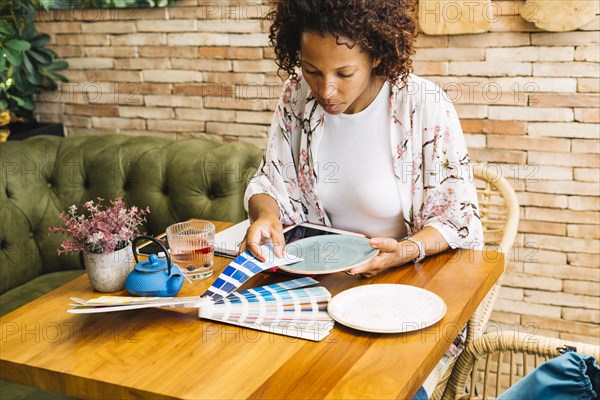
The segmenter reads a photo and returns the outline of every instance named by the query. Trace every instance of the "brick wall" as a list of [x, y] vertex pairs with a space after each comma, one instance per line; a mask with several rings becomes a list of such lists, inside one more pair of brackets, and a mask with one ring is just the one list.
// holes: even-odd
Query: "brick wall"
[[[495, 0], [495, 14], [488, 34], [419, 37], [414, 72], [440, 84], [452, 98], [460, 115], [473, 161], [495, 163], [517, 191], [522, 210], [519, 234], [492, 319], [507, 329], [523, 329], [561, 338], [597, 343], [600, 336], [600, 177], [599, 18], [576, 32], [556, 33], [543, 32], [517, 15], [525, 1]], [[114, 133], [159, 135], [173, 138], [204, 137], [225, 141], [244, 140], [263, 146], [281, 84], [260, 18], [268, 8], [258, 1], [220, 1], [184, 0], [170, 9], [140, 10], [95, 10], [40, 13], [37, 28], [52, 35], [51, 48], [70, 62], [69, 81], [60, 91], [39, 96], [37, 112], [41, 120], [64, 122], [69, 135]]]

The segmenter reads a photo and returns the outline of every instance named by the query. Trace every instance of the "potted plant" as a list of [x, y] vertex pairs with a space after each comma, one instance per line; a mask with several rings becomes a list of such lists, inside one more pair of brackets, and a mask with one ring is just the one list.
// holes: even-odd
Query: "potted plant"
[[79, 214], [77, 205], [71, 205], [66, 212], [60, 212], [60, 218], [64, 221], [65, 227], [51, 226], [48, 233], [60, 233], [70, 238], [62, 243], [58, 253], [81, 252], [88, 277], [93, 288], [100, 292], [113, 292], [123, 289], [127, 277], [133, 268], [133, 256], [130, 245], [134, 236], [139, 234], [139, 225], [146, 220], [145, 215], [150, 212], [149, 208], [141, 209], [134, 206], [127, 208], [121, 197], [110, 201], [110, 206], [106, 207], [102, 203], [104, 199], [98, 198], [97, 204], [92, 200], [83, 204], [84, 214]]
[[[44, 46], [50, 41], [49, 35], [37, 33], [34, 21], [36, 7], [50, 8], [55, 0], [3, 0], [0, 5], [0, 112], [8, 111], [14, 118], [6, 127], [12, 135], [9, 139], [22, 138], [32, 135], [24, 132], [44, 128], [34, 119], [33, 114], [35, 107], [33, 96], [38, 90], [57, 90], [57, 81], [67, 82], [67, 78], [58, 72], [67, 68], [68, 64], [64, 60], [56, 61], [57, 54]], [[57, 134], [47, 129], [37, 133]], [[63, 136], [61, 124], [60, 129], [59, 136]]]

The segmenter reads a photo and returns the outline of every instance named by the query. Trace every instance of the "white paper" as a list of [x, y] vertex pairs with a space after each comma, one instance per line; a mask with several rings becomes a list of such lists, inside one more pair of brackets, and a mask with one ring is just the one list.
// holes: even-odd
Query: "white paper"
[[244, 238], [247, 230], [250, 225], [249, 219], [247, 219], [222, 231], [215, 234], [215, 239], [214, 246], [216, 255], [225, 255], [234, 256], [236, 255], [240, 245]]
[[262, 254], [265, 259], [265, 264], [271, 264], [272, 267], [287, 265], [303, 261], [303, 259], [299, 257], [295, 256], [291, 254], [286, 250], [284, 250], [284, 257], [281, 258], [276, 256], [273, 251], [273, 243], [268, 243], [260, 246]]
[[188, 308], [199, 308], [202, 304], [206, 304], [211, 301], [205, 298], [197, 297], [183, 297], [147, 298], [116, 296], [104, 296], [99, 298], [93, 299], [87, 301], [77, 298], [70, 298], [77, 304], [72, 304], [72, 308], [67, 312], [76, 314], [91, 313], [98, 313], [120, 311], [146, 308], [163, 307]]

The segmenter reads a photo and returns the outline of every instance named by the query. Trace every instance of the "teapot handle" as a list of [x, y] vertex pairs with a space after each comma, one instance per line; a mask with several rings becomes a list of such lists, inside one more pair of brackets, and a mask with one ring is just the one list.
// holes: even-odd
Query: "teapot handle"
[[136, 244], [139, 240], [143, 239], [151, 241], [159, 245], [165, 254], [167, 260], [168, 270], [168, 275], [171, 276], [172, 263], [170, 255], [168, 251], [162, 242], [153, 237], [141, 235], [136, 237], [132, 240], [132, 249], [136, 264], [139, 263], [138, 256], [136, 249]]

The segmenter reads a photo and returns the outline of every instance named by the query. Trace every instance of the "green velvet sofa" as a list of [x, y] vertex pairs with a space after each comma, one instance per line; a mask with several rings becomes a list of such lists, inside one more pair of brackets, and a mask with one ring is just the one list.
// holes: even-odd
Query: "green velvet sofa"
[[[48, 233], [48, 227], [62, 224], [58, 213], [74, 203], [80, 206], [86, 201], [100, 197], [106, 200], [121, 196], [127, 204], [151, 209], [144, 227], [147, 234], [163, 233], [168, 225], [192, 218], [198, 218], [237, 222], [247, 217], [242, 203], [245, 187], [261, 162], [262, 152], [252, 144], [237, 142], [225, 144], [202, 139], [174, 141], [165, 138], [116, 135], [101, 136], [81, 136], [62, 138], [47, 136], [40, 136], [21, 141], [0, 143], [0, 157], [2, 184], [0, 192], [0, 315], [4, 315], [83, 273], [83, 266], [78, 255], [58, 255], [57, 250], [64, 237]], [[49, 396], [32, 393], [21, 396], [15, 386], [10, 388], [3, 381], [1, 398], [45, 398]]]

